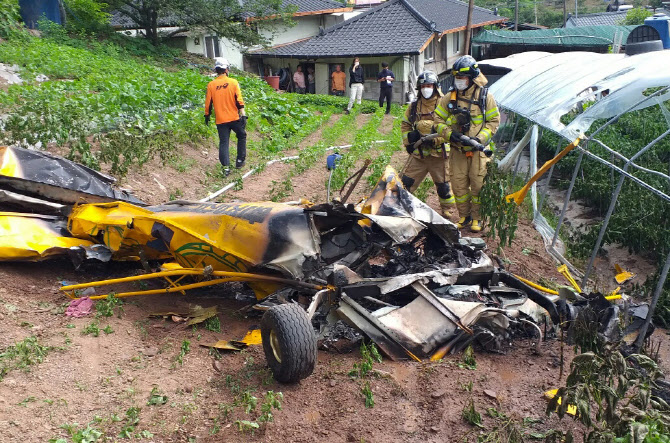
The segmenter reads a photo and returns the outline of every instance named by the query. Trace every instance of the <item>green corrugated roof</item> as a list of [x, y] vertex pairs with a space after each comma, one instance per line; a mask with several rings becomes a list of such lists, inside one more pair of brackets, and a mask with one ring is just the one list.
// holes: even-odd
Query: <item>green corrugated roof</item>
[[583, 46], [607, 46], [612, 44], [616, 32], [622, 32], [622, 43], [626, 42], [628, 35], [636, 26], [626, 26], [604, 25], [602, 26], [592, 26], [521, 31], [486, 30], [475, 37], [472, 43], [483, 44], [532, 45], [541, 46]]

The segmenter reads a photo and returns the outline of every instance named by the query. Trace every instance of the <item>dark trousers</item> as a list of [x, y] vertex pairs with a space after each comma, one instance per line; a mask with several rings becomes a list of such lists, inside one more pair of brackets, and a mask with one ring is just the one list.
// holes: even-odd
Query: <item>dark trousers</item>
[[246, 157], [246, 135], [245, 124], [241, 119], [227, 123], [217, 124], [217, 129], [219, 136], [219, 157], [221, 164], [225, 167], [229, 166], [229, 142], [231, 130], [235, 132], [237, 139], [237, 162], [240, 163], [245, 161]]
[[386, 112], [386, 113], [390, 113], [391, 104], [392, 98], [392, 88], [388, 87], [390, 88], [380, 88], [379, 105], [381, 107], [383, 107], [384, 101], [385, 99], [387, 103]]

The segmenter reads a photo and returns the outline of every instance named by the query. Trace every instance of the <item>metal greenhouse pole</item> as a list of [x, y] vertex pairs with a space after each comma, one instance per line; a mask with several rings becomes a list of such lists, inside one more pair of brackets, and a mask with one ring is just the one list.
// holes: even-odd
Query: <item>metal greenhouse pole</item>
[[[603, 240], [605, 232], [615, 208], [622, 187], [626, 176], [622, 174], [615, 190], [613, 194], [611, 202], [599, 233], [598, 237], [587, 266], [582, 283], [582, 287], [586, 286], [594, 262]], [[633, 162], [663, 139], [670, 134], [670, 128], [651, 142], [629, 159], [623, 168], [623, 172], [627, 173], [629, 168]]]

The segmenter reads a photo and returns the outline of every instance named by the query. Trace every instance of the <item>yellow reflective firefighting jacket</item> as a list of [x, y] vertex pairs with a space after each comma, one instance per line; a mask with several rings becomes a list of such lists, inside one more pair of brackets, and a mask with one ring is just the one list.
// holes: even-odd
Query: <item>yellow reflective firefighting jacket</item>
[[[489, 144], [500, 123], [500, 115], [493, 95], [489, 91], [486, 96], [485, 115], [478, 103], [482, 89], [488, 82], [485, 75], [481, 74], [474, 79], [474, 85], [463, 91], [457, 91], [456, 98], [457, 107], [468, 110], [470, 114], [470, 128], [466, 132], [457, 122], [457, 116], [449, 110], [448, 106], [452, 98], [451, 92], [444, 95], [439, 102], [435, 110], [435, 116], [436, 130], [448, 141], [453, 130], [472, 138], [476, 137], [485, 146]], [[471, 146], [463, 146], [459, 143], [452, 141], [451, 146], [467, 151], [472, 150]]]
[[[438, 92], [433, 95], [429, 100], [420, 95], [416, 104], [416, 115], [412, 116], [412, 110], [414, 103], [410, 104], [406, 110], [401, 125], [401, 129], [403, 140], [405, 146], [409, 145], [408, 134], [416, 129], [423, 135], [427, 135], [431, 133], [433, 129], [435, 121], [435, 109], [442, 95]], [[443, 156], [442, 151], [442, 146], [445, 141], [443, 137], [438, 137], [431, 142], [432, 146], [429, 150], [424, 147], [423, 151], [423, 155]], [[444, 147], [448, 153], [448, 145]], [[420, 155], [416, 151], [415, 155]]]

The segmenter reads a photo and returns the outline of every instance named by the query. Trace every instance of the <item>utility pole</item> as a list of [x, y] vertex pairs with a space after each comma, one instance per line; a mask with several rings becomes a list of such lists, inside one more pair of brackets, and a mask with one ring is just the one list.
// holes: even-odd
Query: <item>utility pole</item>
[[575, 17], [579, 16], [578, 15], [578, 0], [575, 0]]
[[518, 31], [518, 15], [519, 1], [517, 0], [515, 0], [515, 17], [514, 30], [517, 31]]
[[466, 26], [465, 35], [465, 42], [464, 55], [469, 55], [470, 53], [471, 36], [472, 30], [472, 14], [474, 7], [474, 0], [469, 0], [468, 6], [468, 10]]
[[563, 19], [564, 27], [567, 21], [567, 0], [563, 0]]

